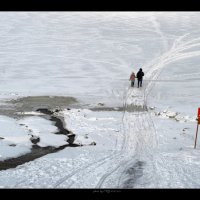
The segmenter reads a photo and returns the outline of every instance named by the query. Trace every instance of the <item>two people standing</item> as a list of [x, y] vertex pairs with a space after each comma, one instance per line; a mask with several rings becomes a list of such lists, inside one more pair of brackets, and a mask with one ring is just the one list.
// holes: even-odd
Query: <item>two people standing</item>
[[140, 68], [139, 71], [138, 70], [136, 77], [134, 72], [132, 72], [131, 76], [130, 74], [130, 79], [129, 79], [131, 82], [131, 87], [134, 87], [135, 78], [139, 79], [138, 80], [138, 88], [143, 86], [142, 85], [142, 84], [144, 73], [142, 70], [142, 68]]

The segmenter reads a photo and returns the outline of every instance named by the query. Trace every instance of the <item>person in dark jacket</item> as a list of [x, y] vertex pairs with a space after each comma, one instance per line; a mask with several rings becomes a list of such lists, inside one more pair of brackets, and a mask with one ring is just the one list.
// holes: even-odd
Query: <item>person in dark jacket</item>
[[138, 84], [138, 88], [143, 86], [142, 85], [142, 84], [144, 73], [142, 70], [142, 69], [141, 67], [137, 73]]

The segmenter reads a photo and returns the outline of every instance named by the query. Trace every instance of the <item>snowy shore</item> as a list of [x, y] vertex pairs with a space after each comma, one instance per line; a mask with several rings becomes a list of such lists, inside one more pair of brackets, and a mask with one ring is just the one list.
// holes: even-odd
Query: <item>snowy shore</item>
[[[196, 116], [199, 105], [200, 71], [200, 39], [199, 35], [200, 17], [199, 12], [59, 12], [0, 12], [0, 52], [1, 56], [0, 65], [0, 164], [6, 159], [15, 159], [21, 156], [30, 155], [33, 144], [29, 138], [41, 139], [37, 142], [38, 148], [33, 151], [40, 152], [41, 156], [27, 162], [0, 170], [0, 188], [200, 188], [200, 174], [199, 170], [200, 160], [200, 140], [197, 141], [197, 148], [193, 149], [196, 126]], [[130, 88], [129, 76], [132, 71], [136, 72], [141, 66], [145, 74], [142, 88]], [[62, 124], [61, 129], [65, 129], [75, 134], [74, 147], [68, 144], [66, 135], [56, 133], [61, 132], [57, 124]], [[54, 112], [52, 116], [38, 111], [38, 109], [47, 109]]]

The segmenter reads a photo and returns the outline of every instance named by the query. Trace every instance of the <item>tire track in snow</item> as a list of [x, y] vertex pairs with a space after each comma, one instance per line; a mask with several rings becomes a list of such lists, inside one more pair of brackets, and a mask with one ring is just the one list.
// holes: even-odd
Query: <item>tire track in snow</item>
[[[184, 46], [184, 43], [180, 42], [189, 34], [185, 34], [187, 35], [182, 36], [176, 40], [175, 40], [174, 44], [170, 50], [159, 57], [158, 59], [154, 60], [150, 66], [150, 69], [146, 75], [151, 80], [156, 80], [159, 76], [163, 68], [168, 64], [175, 61], [175, 60], [200, 55], [199, 51], [188, 53], [180, 53], [181, 51], [186, 50], [194, 46], [196, 46], [200, 45], [200, 43], [198, 44], [192, 44], [188, 46]], [[139, 113], [139, 117], [135, 119], [135, 123], [133, 124], [137, 124], [136, 129], [137, 130], [144, 131], [140, 129], [145, 125], [146, 119], [148, 124], [146, 125], [146, 129], [148, 129], [149, 127], [149, 134], [144, 137], [141, 138], [141, 136], [137, 138], [136, 152], [138, 155], [141, 153], [147, 152], [147, 149], [151, 150], [151, 146], [150, 145], [148, 149], [144, 148], [144, 146], [148, 144], [150, 141], [150, 144], [156, 144], [154, 145], [155, 147], [158, 143], [156, 136], [156, 130], [152, 119], [149, 113], [145, 115]], [[147, 98], [149, 94], [149, 93], [153, 87], [154, 83], [151, 81], [145, 86], [144, 90], [144, 94], [140, 93], [139, 97], [143, 96], [144, 101], [143, 106], [143, 107], [147, 105]], [[106, 179], [119, 168], [117, 166], [115, 169], [110, 172], [106, 173], [101, 179], [97, 185], [97, 187], [102, 187]], [[126, 142], [124, 143], [127, 143], [127, 139], [131, 144], [132, 140], [130, 138], [130, 134], [127, 133], [125, 138]], [[130, 105], [141, 105], [138, 100], [138, 97], [137, 99], [133, 99], [133, 103]], [[130, 133], [130, 123], [133, 121], [127, 120], [126, 122], [129, 130], [128, 130]], [[151, 159], [148, 159], [151, 163], [152, 155], [151, 155], [152, 151], [149, 152], [149, 158], [151, 157]], [[155, 169], [155, 165], [152, 163], [152, 168]], [[183, 45], [178, 46], [177, 43], [179, 43]], [[185, 44], [188, 44], [192, 42], [190, 42], [186, 42]], [[152, 135], [154, 135], [154, 140], [152, 139]], [[125, 165], [125, 170], [126, 172], [127, 168]], [[118, 185], [119, 186], [120, 185], [120, 181], [119, 180]], [[125, 112], [123, 117], [124, 119], [125, 117]], [[151, 137], [146, 137], [149, 135]], [[194, 40], [192, 41], [196, 41], [198, 40]], [[131, 145], [127, 145], [125, 146], [129, 146]], [[120, 180], [122, 177], [121, 175]], [[150, 130], [151, 127], [152, 130]]]
[[[120, 149], [115, 153], [116, 152], [114, 152], [105, 158], [107, 159], [101, 159], [97, 161], [94, 163], [90, 163], [86, 166], [80, 169], [78, 169], [74, 172], [60, 180], [59, 182], [54, 185], [54, 187], [57, 187], [66, 182], [70, 182], [69, 178], [75, 177], [76, 176], [81, 177], [85, 177], [89, 175], [87, 174], [92, 174], [93, 177], [94, 171], [102, 171], [98, 169], [101, 167], [104, 168], [103, 164], [104, 165], [106, 165], [105, 169], [106, 168], [108, 163], [107, 161], [109, 161], [110, 164], [112, 161], [112, 165], [115, 166], [116, 164], [116, 168], [112, 169], [111, 173], [110, 171], [107, 173], [111, 174], [118, 168], [122, 165], [121, 164], [125, 162], [124, 159], [125, 153], [123, 153], [124, 150], [128, 140], [126, 137], [126, 133], [124, 133]], [[127, 99], [131, 97], [129, 96], [132, 95], [132, 89], [131, 91], [129, 86], [127, 92], [124, 93], [123, 102], [123, 108], [124, 108], [122, 120], [123, 122], [125, 114], [127, 107]], [[103, 179], [104, 179], [108, 176], [107, 175], [106, 173], [99, 181], [96, 185], [98, 185], [95, 187], [100, 187], [102, 182], [104, 182]], [[64, 186], [65, 187], [71, 187], [77, 183], [72, 180], [72, 182], [66, 185], [65, 183]], [[81, 187], [80, 178], [78, 183], [79, 187]], [[76, 181], [79, 178], [75, 178]]]
[[[72, 174], [65, 177], [58, 182], [55, 186], [56, 187], [60, 186], [67, 181], [72, 181], [68, 184], [68, 188], [74, 186], [76, 189], [78, 177], [83, 177], [87, 176], [91, 173], [93, 177], [95, 173], [100, 177], [95, 187], [102, 188], [111, 175], [117, 171], [123, 172], [128, 170], [128, 166], [130, 166], [130, 162], [129, 158], [134, 155], [140, 158], [140, 154], [144, 154], [148, 149], [149, 158], [146, 157], [148, 163], [152, 161], [152, 148], [151, 144], [156, 144], [152, 146], [156, 146], [158, 142], [156, 136], [156, 131], [152, 119], [150, 115], [147, 111], [141, 112], [140, 108], [146, 108], [147, 104], [147, 98], [149, 94], [155, 83], [156, 82], [150, 81], [142, 90], [136, 92], [135, 87], [133, 90], [129, 87], [123, 99], [124, 99], [123, 104], [124, 110], [122, 119], [124, 136], [122, 142], [121, 146], [121, 150], [117, 153], [111, 154], [105, 158], [99, 160], [94, 163], [90, 163], [86, 166], [73, 172]], [[167, 64], [179, 59], [185, 58], [189, 56], [195, 56], [200, 52], [194, 53], [194, 52], [186, 55], [179, 52], [190, 48], [192, 46], [180, 46], [176, 45], [181, 42], [185, 36], [182, 36], [175, 41], [174, 44], [170, 50], [146, 65], [144, 69], [148, 64], [150, 69], [146, 74], [146, 77], [150, 80], [156, 80], [159, 76], [163, 68]], [[134, 116], [132, 120], [129, 119], [127, 108], [132, 107], [136, 111], [130, 115]], [[105, 170], [109, 166], [113, 166], [108, 170], [106, 170], [106, 173], [100, 175], [100, 167]], [[135, 135], [130, 131], [133, 129], [132, 124], [133, 122], [135, 131], [139, 135]], [[120, 180], [124, 174], [121, 172], [119, 181], [118, 182], [118, 186], [123, 184]], [[155, 164], [152, 163], [152, 169], [155, 169]], [[134, 148], [133, 143], [136, 142], [136, 146]], [[81, 183], [79, 183], [78, 187], [81, 187]], [[153, 175], [148, 178], [151, 180]], [[127, 103], [131, 100], [131, 104]], [[143, 135], [139, 134], [139, 133], [143, 132]], [[92, 178], [89, 175], [88, 179]], [[83, 184], [86, 179], [83, 180]]]
[[[137, 148], [137, 143], [133, 134], [131, 133], [130, 129], [130, 125], [129, 123], [127, 127], [125, 126], [128, 124], [124, 123], [128, 120], [126, 118], [127, 114], [127, 113], [126, 108], [124, 114], [123, 119], [124, 131], [125, 139], [123, 147], [124, 147], [122, 152], [124, 155], [118, 163], [116, 164], [116, 160], [114, 160], [115, 163], [111, 163], [110, 166], [116, 166], [110, 170], [102, 176], [96, 186], [96, 188], [102, 188], [104, 183], [109, 177], [113, 175], [113, 173], [118, 174], [118, 171], [122, 171], [127, 164], [128, 163], [130, 162], [130, 158], [134, 155], [135, 157], [135, 152]], [[131, 95], [135, 94], [135, 90], [129, 89], [131, 92], [126, 96], [130, 98]], [[115, 183], [112, 183], [112, 188], [113, 186], [113, 185], [117, 184], [117, 179], [116, 181], [115, 179]], [[126, 102], [125, 103], [127, 109], [127, 99], [129, 98], [126, 98]], [[138, 125], [137, 129], [139, 130], [140, 128]], [[139, 110], [136, 112], [140, 112]], [[136, 115], [134, 116], [138, 116], [140, 115]], [[126, 130], [128, 127], [128, 131]], [[118, 187], [117, 185], [115, 186]], [[119, 174], [121, 174], [120, 172]], [[133, 145], [134, 144], [136, 145]]]
[[[188, 34], [185, 35], [179, 38], [174, 43], [171, 50], [158, 58], [158, 61], [155, 60], [151, 66], [149, 71], [146, 75], [150, 80], [156, 80], [159, 76], [162, 70], [166, 65], [179, 59], [188, 58], [194, 56], [200, 55], [200, 52], [198, 51], [195, 52], [181, 53], [181, 51], [190, 49], [191, 47], [200, 45], [200, 43], [196, 44], [192, 44], [192, 42], [188, 42], [182, 43], [181, 42]], [[154, 156], [149, 154], [150, 155], [149, 159], [147, 155], [145, 159], [152, 165], [152, 169], [156, 169], [157, 168], [157, 172], [160, 168], [163, 169], [165, 168], [165, 164], [164, 163], [168, 161], [166, 160], [158, 160], [160, 161], [155, 164], [158, 166], [159, 164], [159, 168], [157, 167], [155, 165], [151, 159], [150, 158], [150, 157], [154, 159], [152, 160], [156, 160]], [[150, 81], [148, 85], [145, 88], [145, 102], [147, 102], [147, 98], [154, 84]], [[138, 121], [140, 125], [143, 125], [146, 118], [145, 116], [142, 120], [143, 120], [143, 122], [139, 122], [139, 119]], [[181, 164], [182, 163], [180, 163], [176, 165], [180, 168]], [[167, 168], [163, 171], [167, 171], [169, 169]], [[183, 174], [183, 169], [181, 169], [180, 170]], [[148, 138], [143, 137], [144, 140]], [[177, 43], [181, 44], [182, 45], [177, 45]], [[197, 41], [195, 38], [193, 41]], [[153, 178], [153, 174], [151, 177]], [[143, 151], [142, 149], [141, 154]], [[200, 42], [200, 41], [198, 38], [199, 42]], [[174, 166], [173, 169], [175, 169]], [[168, 174], [169, 176], [171, 175], [169, 174]]]
[[[115, 156], [119, 154], [114, 152], [109, 155], [101, 159], [99, 159], [96, 161], [83, 166], [84, 167], [78, 168], [71, 173], [65, 176], [58, 181], [52, 186], [55, 188], [57, 188], [62, 184], [67, 181], [69, 182], [70, 181], [69, 178], [72, 178], [74, 176], [81, 175], [79, 174], [83, 172], [86, 173], [85, 171], [87, 170], [92, 171], [100, 166], [108, 160], [112, 159], [114, 155]], [[72, 184], [68, 184], [66, 185], [65, 183], [64, 187], [68, 186], [67, 188]]]
[[[126, 138], [125, 139], [125, 134], [123, 134], [122, 144], [121, 145], [120, 150], [116, 152], [114, 151], [109, 155], [104, 158], [100, 159], [93, 163], [89, 163], [89, 164], [81, 168], [79, 168], [75, 170], [71, 173], [65, 176], [58, 181], [53, 187], [56, 188], [60, 186], [64, 183], [65, 187], [69, 188], [70, 186], [71, 188], [74, 183], [75, 182], [70, 183], [66, 185], [65, 183], [70, 181], [69, 179], [74, 177], [75, 176], [80, 176], [80, 174], [84, 174], [94, 173], [94, 170], [101, 166], [105, 163], [107, 164], [107, 160], [109, 161], [114, 160], [115, 162], [116, 157], [120, 157], [121, 153], [121, 152], [123, 149], [125, 144]], [[123, 115], [122, 119], [123, 119], [125, 112], [127, 99], [131, 93], [129, 94], [130, 91], [128, 87], [127, 93], [125, 92], [123, 96], [123, 109], [124, 107]], [[116, 143], [115, 148], [117, 144], [117, 140]], [[83, 178], [83, 175], [82, 176]]]
[[[130, 161], [129, 160], [130, 156], [137, 155], [139, 158], [141, 153], [142, 154], [148, 150], [150, 150], [148, 159], [146, 158], [148, 162], [152, 161], [151, 148], [151, 144], [155, 142], [155, 147], [158, 142], [156, 136], [156, 130], [151, 117], [148, 112], [144, 113], [140, 113], [140, 106], [146, 107], [147, 103], [147, 98], [149, 93], [153, 87], [155, 83], [152, 81], [150, 81], [139, 93], [129, 87], [128, 90], [124, 96], [123, 104], [124, 110], [122, 119], [124, 136], [121, 147], [121, 151], [117, 154], [109, 155], [105, 161], [105, 159], [97, 161], [94, 165], [88, 165], [88, 167], [83, 167], [83, 170], [81, 172], [77, 170], [77, 173], [74, 173], [73, 176], [82, 177], [91, 173], [93, 177], [94, 173], [98, 174], [98, 171], [101, 171], [100, 168], [106, 168], [107, 165], [112, 166], [108, 171], [99, 177], [101, 177], [96, 185], [97, 188], [101, 188], [104, 184], [107, 179], [114, 173], [121, 170], [120, 168], [127, 170], [130, 165]], [[151, 80], [157, 80], [162, 70], [165, 65], [178, 59], [182, 59], [185, 55], [185, 58], [189, 56], [194, 56], [198, 55], [194, 53], [189, 55], [181, 54], [180, 52], [187, 49], [191, 48], [191, 46], [180, 46], [181, 42], [187, 35], [184, 35], [177, 39], [174, 44], [170, 50], [154, 60], [150, 63], [148, 63], [150, 69], [145, 76]], [[133, 121], [130, 121], [127, 110], [129, 106], [127, 102], [131, 96], [136, 97], [132, 99], [131, 107], [133, 106], [135, 110]], [[137, 133], [144, 132], [144, 136], [138, 135], [137, 137], [133, 137], [131, 134], [132, 129], [131, 124], [132, 122]], [[77, 178], [69, 184], [69, 187], [75, 186]], [[136, 147], [132, 149], [133, 142], [137, 141]], [[155, 169], [155, 165], [152, 163], [152, 169]], [[60, 182], [60, 184], [66, 181], [66, 179]], [[121, 181], [119, 181], [117, 186], [119, 186]], [[148, 178], [151, 180], [153, 175]], [[142, 128], [144, 125], [144, 130]], [[154, 137], [151, 136], [154, 135]]]

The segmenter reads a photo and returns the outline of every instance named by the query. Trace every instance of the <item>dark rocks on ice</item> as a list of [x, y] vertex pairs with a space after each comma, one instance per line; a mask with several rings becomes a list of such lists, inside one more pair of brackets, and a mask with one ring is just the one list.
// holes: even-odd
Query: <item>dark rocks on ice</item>
[[96, 145], [96, 142], [93, 142], [89, 145]]
[[41, 112], [45, 114], [52, 115], [53, 113], [53, 112], [45, 108], [40, 108], [35, 111], [37, 111]]
[[60, 110], [59, 109], [55, 109], [54, 112], [60, 112]]
[[31, 135], [30, 141], [34, 144], [38, 144], [36, 143], [40, 142], [40, 138], [37, 136]]
[[15, 144], [10, 144], [9, 146], [15, 147], [17, 145]]
[[67, 141], [69, 144], [73, 144], [73, 143], [75, 139], [75, 134], [70, 131], [70, 132], [71, 133], [67, 134], [68, 137]]

